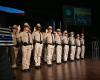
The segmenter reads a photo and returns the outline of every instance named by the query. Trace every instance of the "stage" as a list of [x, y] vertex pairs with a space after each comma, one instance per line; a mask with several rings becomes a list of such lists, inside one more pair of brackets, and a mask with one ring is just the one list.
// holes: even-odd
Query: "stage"
[[100, 60], [94, 59], [83, 59], [85, 60], [80, 60], [76, 61], [78, 60], [72, 61], [74, 62], [69, 61], [66, 63], [59, 64], [59, 65], [54, 62], [52, 66], [50, 67], [46, 65], [48, 64], [43, 63], [40, 69], [37, 69], [33, 66], [31, 66], [30, 72], [23, 72], [19, 69], [15, 69], [14, 72], [16, 76], [16, 80], [100, 80]]

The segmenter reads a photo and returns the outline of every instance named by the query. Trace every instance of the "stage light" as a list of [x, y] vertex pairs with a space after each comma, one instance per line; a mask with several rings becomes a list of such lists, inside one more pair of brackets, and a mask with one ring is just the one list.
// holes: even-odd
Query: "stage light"
[[21, 10], [9, 7], [1, 6], [0, 7], [0, 11], [3, 12], [15, 14], [24, 14], [25, 12]]

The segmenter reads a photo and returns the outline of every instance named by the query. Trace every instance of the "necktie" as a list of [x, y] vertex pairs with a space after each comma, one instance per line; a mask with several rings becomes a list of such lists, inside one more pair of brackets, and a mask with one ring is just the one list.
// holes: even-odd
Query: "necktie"
[[30, 39], [29, 32], [27, 32], [28, 36], [28, 43], [30, 43]]
[[40, 43], [42, 41], [41, 38], [41, 32], [40, 35]]
[[51, 33], [52, 39], [52, 44], [53, 42], [53, 35]]

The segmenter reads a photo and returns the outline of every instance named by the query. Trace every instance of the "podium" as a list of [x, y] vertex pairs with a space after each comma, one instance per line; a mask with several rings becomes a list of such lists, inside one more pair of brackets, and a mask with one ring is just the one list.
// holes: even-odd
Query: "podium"
[[15, 80], [15, 77], [13, 72], [10, 66], [10, 64], [8, 54], [8, 47], [13, 46], [13, 42], [12, 37], [10, 30], [11, 29], [4, 28], [0, 28], [0, 80]]

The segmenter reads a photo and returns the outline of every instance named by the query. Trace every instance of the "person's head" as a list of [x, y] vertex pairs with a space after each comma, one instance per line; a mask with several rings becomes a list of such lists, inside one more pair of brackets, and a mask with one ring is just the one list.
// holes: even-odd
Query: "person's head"
[[74, 37], [72, 36], [74, 36], [74, 32], [70, 32], [70, 36]]
[[78, 34], [77, 33], [76, 38], [80, 38], [80, 35]]
[[57, 32], [55, 31], [53, 31], [53, 35], [56, 36]]
[[64, 36], [68, 36], [68, 32], [65, 30], [63, 33]]
[[61, 35], [61, 29], [58, 28], [57, 30], [57, 34]]
[[26, 25], [24, 25], [24, 31], [30, 32], [30, 27]]
[[12, 32], [16, 33], [18, 30], [18, 26], [14, 24], [12, 28]]
[[38, 23], [36, 25], [36, 31], [40, 31], [41, 29], [41, 25], [42, 24]]
[[30, 26], [27, 22], [23, 24], [25, 25], [23, 26], [24, 30], [25, 31], [30, 32]]
[[48, 32], [50, 32], [51, 34], [52, 30], [52, 26], [48, 26]]
[[84, 34], [82, 32], [81, 34], [81, 38], [84, 38]]

